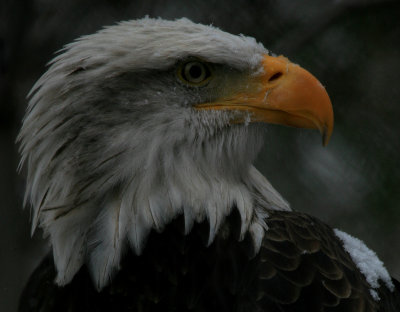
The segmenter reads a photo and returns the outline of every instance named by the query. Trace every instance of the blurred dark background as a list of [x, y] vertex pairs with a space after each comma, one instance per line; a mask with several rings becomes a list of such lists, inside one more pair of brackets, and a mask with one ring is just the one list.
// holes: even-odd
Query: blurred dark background
[[317, 132], [269, 126], [264, 149], [257, 161], [257, 166], [289, 201], [294, 209], [304, 211], [317, 216], [330, 224], [364, 240], [382, 259], [393, 276], [400, 278], [400, 139], [400, 1], [358, 0], [310, 0], [232, 1], [178, 0], [174, 1], [150, 0], [140, 2], [123, 0], [74, 0], [67, 1], [35, 0], [29, 1], [1, 0], [0, 7], [0, 255], [0, 311], [16, 311], [18, 297], [29, 275], [48, 248], [40, 231], [30, 238], [29, 209], [22, 210], [22, 199], [24, 191], [24, 177], [16, 173], [19, 157], [15, 140], [27, 102], [26, 96], [33, 84], [45, 70], [45, 65], [63, 45], [82, 35], [91, 33], [106, 25], [122, 20], [140, 18], [146, 15], [171, 19], [185, 16], [196, 22], [211, 24], [235, 34], [242, 33], [254, 37], [274, 53], [283, 54], [312, 72], [326, 87], [334, 105], [335, 117], [335, 129], [329, 146], [323, 149]]

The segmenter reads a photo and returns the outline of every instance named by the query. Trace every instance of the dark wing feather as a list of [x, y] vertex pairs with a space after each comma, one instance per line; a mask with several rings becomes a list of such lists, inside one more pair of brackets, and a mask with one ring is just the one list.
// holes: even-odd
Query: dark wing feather
[[[292, 212], [271, 212], [267, 222], [269, 228], [265, 236], [260, 253], [260, 267], [268, 267], [268, 270], [275, 270], [276, 274], [270, 278], [260, 277], [260, 288], [263, 289], [264, 295], [259, 304], [271, 306], [271, 302], [277, 306], [277, 311], [372, 311], [377, 311], [378, 305], [369, 294], [369, 286], [347, 253], [343, 249], [341, 244], [330, 227], [320, 221], [302, 213]], [[276, 285], [283, 286], [277, 288]]]
[[196, 224], [190, 234], [184, 236], [182, 216], [178, 218], [161, 233], [152, 232], [143, 253], [140, 257], [129, 253], [124, 257], [120, 271], [111, 284], [99, 293], [94, 289], [89, 274], [84, 266], [70, 284], [62, 288], [53, 285], [55, 271], [51, 257], [46, 258], [32, 276], [21, 298], [20, 312], [76, 311], [222, 311], [283, 312], [334, 312], [363, 312], [376, 311], [383, 312], [400, 311], [399, 285], [396, 281], [397, 291], [391, 292], [383, 286], [378, 291], [381, 300], [377, 302], [371, 298], [369, 286], [331, 229], [322, 222], [302, 213], [270, 211], [267, 221], [268, 228], [260, 251], [255, 257], [250, 236], [246, 236], [242, 242], [238, 242], [240, 227], [240, 214], [235, 210], [221, 229], [212, 245], [207, 246], [209, 228], [207, 222]]

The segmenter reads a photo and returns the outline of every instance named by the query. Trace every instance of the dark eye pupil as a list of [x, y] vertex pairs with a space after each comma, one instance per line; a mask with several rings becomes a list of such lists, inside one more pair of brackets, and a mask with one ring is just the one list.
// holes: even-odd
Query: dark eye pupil
[[191, 66], [191, 67], [189, 71], [190, 76], [195, 79], [200, 77], [202, 73], [202, 68], [201, 70], [200, 66], [195, 65]]
[[207, 68], [206, 65], [200, 62], [196, 61], [192, 61], [183, 65], [180, 70], [180, 76], [184, 81], [189, 83], [191, 85], [199, 85], [204, 82], [208, 80], [206, 79], [210, 76], [210, 72]]

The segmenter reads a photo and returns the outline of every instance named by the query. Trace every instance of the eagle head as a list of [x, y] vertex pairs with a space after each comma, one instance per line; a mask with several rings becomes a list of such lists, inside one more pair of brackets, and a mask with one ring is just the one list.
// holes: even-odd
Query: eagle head
[[263, 222], [267, 214], [265, 209], [290, 210], [289, 205], [252, 165], [263, 141], [262, 122], [320, 129], [326, 144], [333, 129], [333, 114], [329, 98], [324, 88], [311, 74], [283, 57], [271, 57], [266, 49], [252, 38], [229, 34], [211, 26], [196, 24], [185, 18], [173, 21], [145, 18], [108, 27], [92, 35], [84, 36], [69, 44], [50, 63], [50, 67], [31, 90], [29, 104], [20, 134], [22, 163], [27, 166], [27, 188], [25, 200], [33, 206], [33, 231], [38, 224], [50, 238], [57, 272], [57, 283], [63, 285], [69, 282], [82, 265], [86, 263], [99, 290], [106, 284], [117, 270], [124, 250], [130, 248], [140, 255], [150, 230], [160, 231], [179, 214], [184, 216], [186, 233], [197, 222], [207, 220], [210, 226], [209, 243], [211, 243], [225, 217], [236, 207], [241, 217], [241, 238], [249, 231], [257, 251], [267, 225]]

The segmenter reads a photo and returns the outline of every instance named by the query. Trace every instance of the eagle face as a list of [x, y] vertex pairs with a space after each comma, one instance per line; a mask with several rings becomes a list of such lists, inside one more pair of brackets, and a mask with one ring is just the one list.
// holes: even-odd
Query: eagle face
[[207, 219], [210, 225], [209, 243], [211, 243], [221, 224], [234, 206], [240, 212], [242, 223], [241, 234], [250, 232], [257, 251], [265, 231], [265, 211], [261, 206], [277, 210], [290, 210], [289, 206], [252, 164], [263, 142], [262, 122], [320, 129], [327, 143], [333, 127], [333, 114], [329, 99], [324, 89], [312, 75], [282, 57], [271, 57], [266, 49], [252, 38], [232, 35], [213, 27], [193, 23], [186, 19], [171, 21], [145, 18], [141, 20], [125, 22], [104, 29], [95, 34], [83, 37], [65, 47], [32, 89], [28, 108], [20, 135], [22, 163], [26, 163], [28, 171], [26, 199], [33, 207], [33, 231], [38, 224], [50, 238], [58, 274], [57, 283], [61, 285], [68, 283], [83, 264], [87, 263], [98, 290], [106, 285], [118, 269], [121, 255], [126, 248], [132, 248], [137, 254], [141, 253], [147, 236], [151, 230], [161, 231], [176, 216], [184, 214], [186, 233], [194, 223]]

